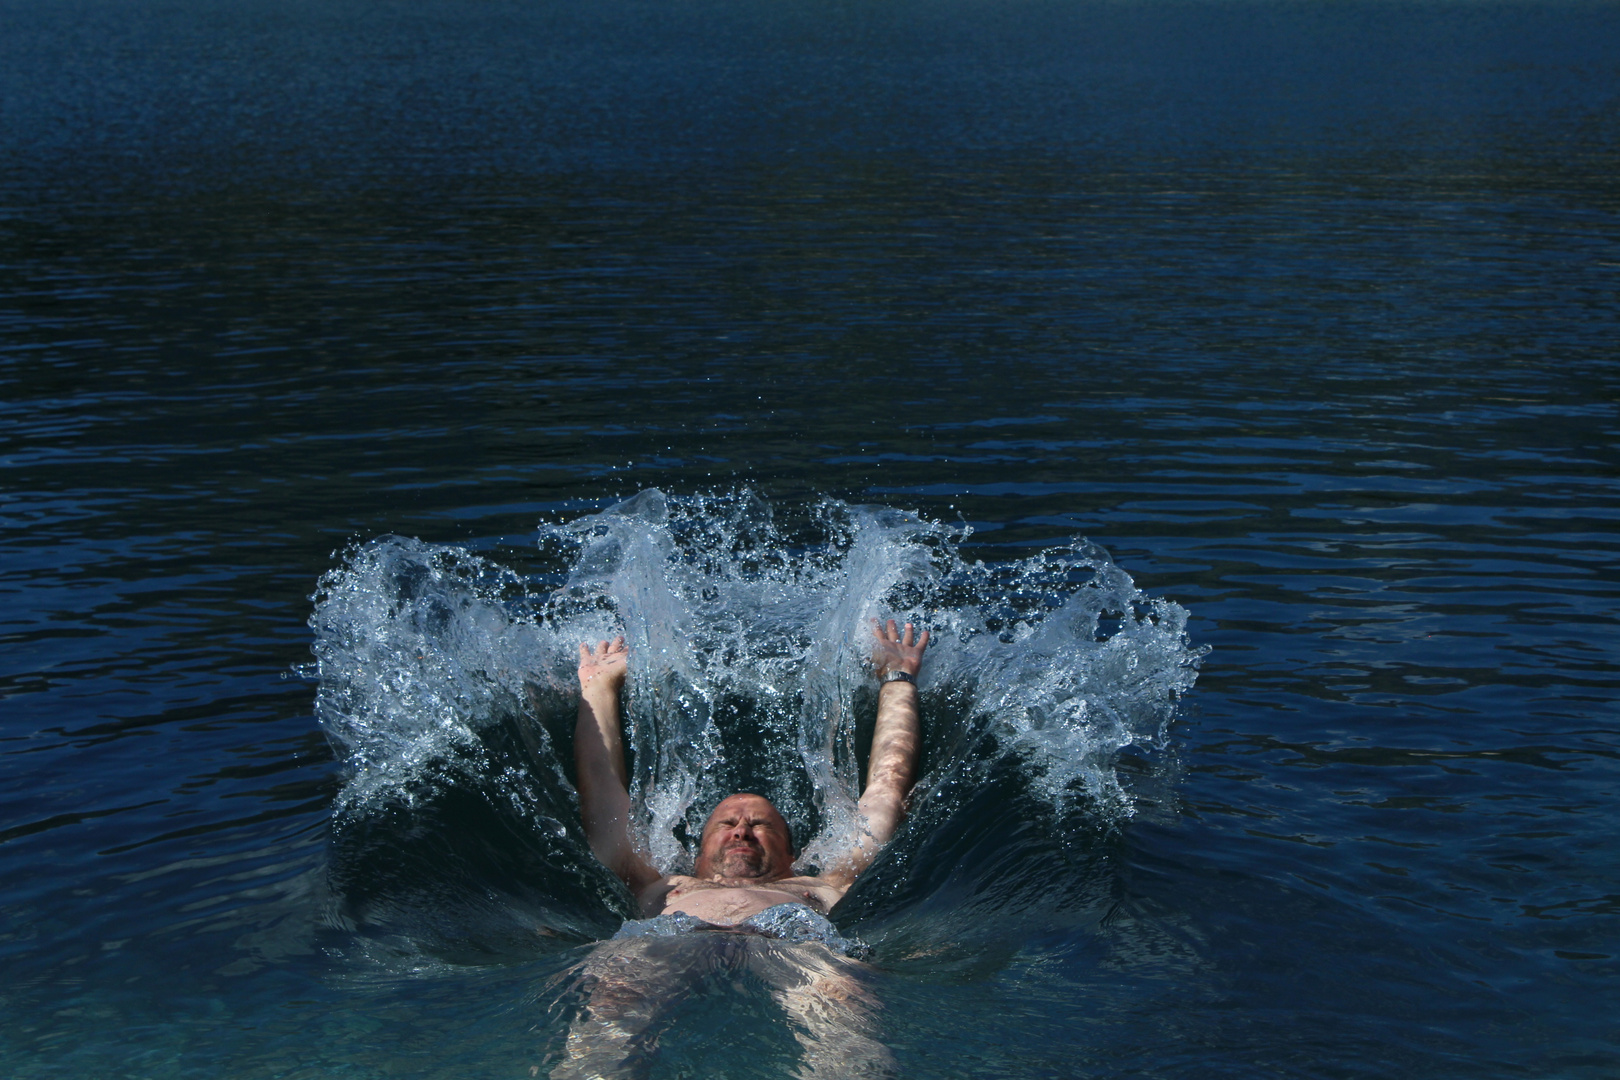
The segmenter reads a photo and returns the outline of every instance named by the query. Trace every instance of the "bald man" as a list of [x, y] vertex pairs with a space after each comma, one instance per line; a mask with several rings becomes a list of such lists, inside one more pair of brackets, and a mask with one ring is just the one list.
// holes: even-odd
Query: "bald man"
[[910, 623], [899, 629], [893, 619], [873, 627], [872, 661], [881, 685], [866, 786], [859, 802], [860, 834], [853, 847], [820, 876], [793, 876], [793, 841], [785, 819], [765, 797], [744, 792], [722, 800], [706, 821], [692, 875], [664, 875], [650, 865], [629, 838], [630, 804], [621, 729], [620, 697], [627, 671], [628, 652], [623, 639], [580, 645], [578, 673], [582, 690], [574, 738], [581, 811], [586, 834], [594, 855], [624, 881], [638, 900], [643, 918], [678, 912], [717, 927], [737, 927], [774, 907], [799, 904], [824, 917], [893, 835], [905, 812], [905, 799], [913, 783], [919, 740], [918, 675], [930, 634], [925, 630], [919, 637]]

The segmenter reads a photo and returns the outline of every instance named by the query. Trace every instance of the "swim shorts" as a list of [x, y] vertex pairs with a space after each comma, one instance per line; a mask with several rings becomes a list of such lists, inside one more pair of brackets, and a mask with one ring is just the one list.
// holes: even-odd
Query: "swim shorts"
[[846, 956], [862, 959], [870, 953], [869, 947], [857, 939], [843, 937], [826, 917], [803, 904], [788, 903], [770, 907], [735, 925], [714, 924], [684, 913], [666, 913], [649, 919], [627, 921], [614, 936], [614, 940], [714, 932], [752, 935], [798, 943], [817, 943]]

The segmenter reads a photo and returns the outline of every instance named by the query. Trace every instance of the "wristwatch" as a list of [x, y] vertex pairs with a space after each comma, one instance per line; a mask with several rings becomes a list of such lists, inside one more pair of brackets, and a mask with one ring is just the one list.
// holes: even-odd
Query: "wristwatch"
[[915, 686], [918, 683], [916, 677], [907, 671], [897, 669], [888, 672], [881, 678], [880, 683], [885, 684], [895, 682], [904, 682], [909, 683]]

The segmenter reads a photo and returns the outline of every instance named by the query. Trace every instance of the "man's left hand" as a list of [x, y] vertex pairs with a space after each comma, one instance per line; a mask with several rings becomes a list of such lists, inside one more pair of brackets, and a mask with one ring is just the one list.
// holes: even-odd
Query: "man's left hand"
[[876, 673], [880, 679], [891, 671], [904, 671], [915, 677], [919, 672], [926, 647], [930, 638], [930, 632], [925, 629], [919, 637], [915, 633], [913, 623], [905, 624], [903, 632], [898, 628], [895, 620], [890, 618], [885, 625], [873, 619], [874, 642], [871, 657]]

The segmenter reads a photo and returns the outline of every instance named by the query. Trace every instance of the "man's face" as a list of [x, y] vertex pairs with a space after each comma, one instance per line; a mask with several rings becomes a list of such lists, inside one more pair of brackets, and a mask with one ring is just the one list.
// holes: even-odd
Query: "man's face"
[[727, 798], [718, 805], [705, 824], [694, 874], [700, 878], [722, 877], [763, 881], [776, 880], [791, 875], [792, 855], [788, 829], [785, 821], [769, 801], [759, 795], [739, 794]]

